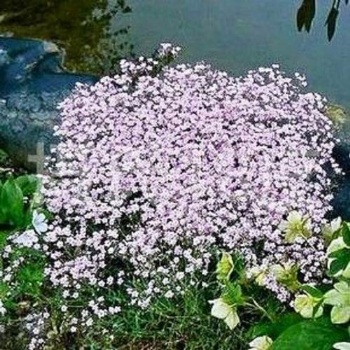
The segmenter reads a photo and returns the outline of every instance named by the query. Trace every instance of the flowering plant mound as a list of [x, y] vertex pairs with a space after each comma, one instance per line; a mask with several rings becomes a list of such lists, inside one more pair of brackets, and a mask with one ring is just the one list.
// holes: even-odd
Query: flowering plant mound
[[[339, 170], [331, 155], [335, 142], [330, 121], [323, 113], [325, 100], [317, 94], [301, 92], [306, 80], [297, 73], [294, 80], [284, 76], [277, 65], [252, 71], [243, 77], [235, 78], [201, 63], [192, 66], [183, 64], [166, 68], [156, 76], [146, 73], [154, 71], [155, 60], [141, 58], [137, 64], [122, 62], [120, 75], [104, 77], [94, 86], [80, 85], [60, 106], [62, 123], [55, 131], [60, 140], [51, 168], [51, 177], [44, 185], [45, 204], [55, 217], [43, 237], [45, 243], [43, 248], [51, 261], [45, 271], [54, 285], [62, 287], [64, 300], [73, 302], [81, 295], [90, 298], [81, 316], [83, 324], [88, 324], [91, 315], [102, 316], [119, 311], [117, 304], [109, 305], [105, 297], [99, 297], [99, 290], [126, 288], [133, 303], [146, 308], [153, 296], [161, 294], [170, 297], [183, 291], [183, 279], [194, 279], [196, 273], [207, 274], [213, 252], [220, 248], [239, 253], [249, 268], [262, 268], [278, 264], [296, 266], [303, 282], [312, 282], [322, 278], [322, 264], [326, 259], [320, 231], [331, 200], [329, 169]], [[288, 292], [273, 275], [266, 274], [263, 285], [275, 291], [282, 300], [287, 298]], [[284, 221], [290, 212], [294, 213], [292, 222]], [[138, 77], [133, 76], [133, 68]]]

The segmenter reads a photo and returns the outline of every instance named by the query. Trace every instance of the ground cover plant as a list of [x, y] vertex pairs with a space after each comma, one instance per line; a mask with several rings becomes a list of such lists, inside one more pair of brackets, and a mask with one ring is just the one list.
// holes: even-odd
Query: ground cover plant
[[[167, 66], [180, 50], [164, 43], [154, 57], [121, 62], [119, 75], [103, 78], [94, 86], [79, 85], [60, 106], [62, 121], [55, 131], [60, 141], [47, 167], [48, 175], [40, 177], [42, 184], [21, 197], [19, 180], [11, 179], [1, 186], [5, 196], [15, 196], [22, 217], [2, 239], [0, 307], [1, 333], [7, 348], [52, 349], [248, 349], [286, 349], [284, 338], [292, 326], [302, 327], [306, 335], [316, 328], [333, 329], [334, 312], [320, 325], [314, 321], [303, 321], [302, 317], [318, 318], [331, 300], [334, 309], [339, 305], [324, 295], [345, 293], [349, 258], [347, 224], [329, 223], [326, 218], [331, 209], [332, 181], [341, 171], [332, 157], [332, 150], [336, 142], [332, 122], [325, 114], [326, 102], [320, 95], [302, 91], [306, 84], [304, 76], [287, 77], [277, 65], [252, 71], [238, 79], [204, 64]], [[331, 349], [333, 343], [346, 341], [347, 333], [345, 326], [336, 326], [338, 334], [324, 349]], [[2, 212], [14, 216], [11, 204], [1, 200]], [[307, 343], [304, 336], [304, 350], [312, 349]], [[333, 278], [339, 279], [332, 289]]]

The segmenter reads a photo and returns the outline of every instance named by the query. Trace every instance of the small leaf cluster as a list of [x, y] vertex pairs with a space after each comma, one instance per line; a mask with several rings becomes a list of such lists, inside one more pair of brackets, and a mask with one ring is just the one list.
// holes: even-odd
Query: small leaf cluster
[[34, 196], [39, 187], [39, 179], [33, 175], [24, 175], [16, 178], [9, 178], [3, 184], [0, 180], [0, 227], [6, 227], [6, 229], [21, 229], [26, 227], [30, 223], [32, 215], [34, 203]]
[[[312, 23], [314, 19], [316, 12], [316, 8], [317, 0], [303, 0], [301, 5], [298, 10], [296, 18], [298, 31], [302, 31], [304, 28], [308, 33], [311, 29]], [[338, 17], [341, 0], [334, 0], [328, 14], [325, 24], [327, 28], [327, 32], [328, 40], [331, 41], [334, 36]], [[349, 0], [344, 0], [345, 4], [348, 4]]]

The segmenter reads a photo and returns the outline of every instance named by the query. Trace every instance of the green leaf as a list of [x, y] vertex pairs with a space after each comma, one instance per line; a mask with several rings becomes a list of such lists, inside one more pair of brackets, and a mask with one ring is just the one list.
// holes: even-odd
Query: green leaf
[[326, 21], [327, 31], [328, 36], [328, 40], [331, 41], [334, 35], [335, 31], [337, 18], [339, 13], [338, 9], [337, 9], [333, 7], [332, 8], [329, 13]]
[[347, 223], [344, 223], [342, 229], [342, 236], [345, 244], [350, 247], [350, 231], [349, 227]]
[[[0, 224], [4, 224], [6, 221], [6, 216], [2, 208], [1, 201], [0, 204]], [[3, 185], [1, 181], [0, 182], [0, 196], [1, 194]]]
[[22, 267], [19, 272], [17, 277], [20, 284], [20, 291], [25, 294], [35, 296], [40, 293], [40, 287], [42, 282], [44, 278], [43, 269], [39, 264], [29, 264]]
[[315, 0], [304, 0], [297, 12], [297, 27], [300, 32], [305, 26], [306, 31], [309, 32], [311, 28], [312, 22], [314, 18], [316, 10], [316, 5]]
[[323, 294], [320, 290], [315, 287], [308, 285], [305, 285], [301, 286], [301, 289], [306, 292], [314, 298], [323, 298]]
[[332, 261], [329, 269], [329, 273], [332, 277], [340, 271], [345, 269], [350, 261], [350, 250], [348, 249], [343, 249], [338, 252], [342, 252], [337, 256], [336, 260]]
[[6, 284], [2, 282], [0, 282], [0, 300], [2, 300], [6, 299], [7, 296], [9, 291], [9, 286]]
[[323, 319], [319, 320], [314, 320], [304, 321], [290, 327], [285, 331], [276, 339], [271, 347], [271, 350], [294, 350], [298, 349], [303, 350], [332, 350], [334, 343], [347, 340], [348, 339], [347, 330], [344, 328], [338, 327], [334, 325], [327, 320]]
[[345, 247], [345, 248], [340, 249], [333, 252], [328, 255], [329, 258], [337, 258], [335, 259], [341, 258], [341, 260], [344, 256], [348, 256], [350, 253], [350, 249]]
[[250, 329], [249, 334], [249, 338], [255, 338], [259, 336], [267, 335], [272, 338], [276, 338], [282, 333], [290, 327], [301, 322], [304, 322], [305, 319], [297, 313], [286, 313], [281, 316], [277, 318], [275, 322], [268, 322], [264, 321], [255, 325]]
[[1, 210], [4, 216], [9, 224], [13, 224], [19, 227], [22, 225], [23, 221], [23, 194], [21, 190], [18, 186], [13, 179], [8, 179], [5, 183], [2, 188], [0, 196], [0, 204]]
[[245, 300], [242, 292], [241, 286], [236, 283], [230, 282], [228, 282], [225, 286], [225, 287], [222, 298], [223, 298], [225, 302], [229, 305], [243, 305]]
[[22, 175], [24, 176], [20, 176], [15, 179], [16, 184], [20, 187], [24, 196], [30, 196], [34, 194], [38, 189], [39, 185], [40, 185], [39, 180], [36, 176], [32, 175]]
[[6, 245], [7, 239], [7, 238], [10, 234], [10, 232], [4, 231], [0, 231], [0, 252], [2, 248]]

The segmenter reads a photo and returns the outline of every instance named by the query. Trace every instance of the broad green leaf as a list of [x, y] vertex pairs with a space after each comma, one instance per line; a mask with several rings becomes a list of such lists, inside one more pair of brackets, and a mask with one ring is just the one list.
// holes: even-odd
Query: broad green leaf
[[328, 255], [330, 259], [331, 258], [342, 258], [340, 259], [350, 256], [350, 249], [346, 247], [341, 249], [340, 249], [333, 252]]
[[0, 300], [4, 300], [6, 297], [9, 291], [9, 287], [6, 283], [0, 282]]
[[6, 215], [3, 209], [2, 208], [1, 203], [0, 205], [0, 224], [5, 224], [6, 222]]
[[225, 285], [225, 289], [223, 294], [222, 297], [225, 302], [230, 305], [240, 305], [244, 304], [244, 298], [242, 294], [242, 291], [241, 286], [235, 283], [229, 282]]
[[324, 350], [332, 350], [333, 343], [344, 341], [348, 339], [347, 329], [338, 327], [323, 319], [319, 321], [310, 320], [299, 323], [290, 327], [279, 336], [274, 342], [271, 347], [271, 350]]
[[34, 194], [38, 189], [39, 185], [39, 180], [36, 176], [32, 175], [22, 175], [24, 176], [20, 176], [15, 179], [16, 184], [20, 187], [24, 196], [30, 196]]
[[321, 298], [323, 297], [323, 293], [318, 289], [315, 287], [308, 285], [305, 285], [301, 286], [301, 289], [308, 293], [310, 295], [314, 298]]
[[[1, 203], [0, 201], [0, 224], [4, 224], [6, 221], [6, 216], [2, 208]], [[3, 185], [1, 181], [0, 182], [0, 196], [1, 194]]]
[[335, 275], [340, 271], [345, 269], [350, 261], [350, 252], [348, 249], [347, 252], [345, 252], [341, 255], [336, 258], [336, 260], [332, 261], [330, 265], [329, 272], [331, 276]]
[[21, 190], [18, 186], [13, 179], [8, 179], [5, 183], [2, 188], [0, 196], [0, 206], [4, 215], [9, 222], [9, 224], [13, 224], [17, 226], [21, 226], [23, 222], [23, 194]]
[[43, 268], [39, 265], [33, 264], [29, 264], [22, 267], [18, 274], [18, 280], [20, 284], [20, 289], [22, 293], [34, 296], [38, 295], [40, 292], [40, 287], [44, 277]]
[[286, 313], [281, 316], [277, 318], [275, 322], [268, 322], [264, 321], [253, 326], [249, 331], [249, 338], [255, 338], [259, 336], [266, 335], [274, 339], [278, 337], [279, 335], [290, 327], [294, 325], [304, 321], [305, 319], [296, 313]]
[[10, 232], [6, 231], [0, 231], [0, 251], [6, 244], [7, 238], [10, 234]]
[[345, 244], [350, 247], [350, 231], [349, 227], [347, 223], [344, 223], [342, 230], [342, 236]]

